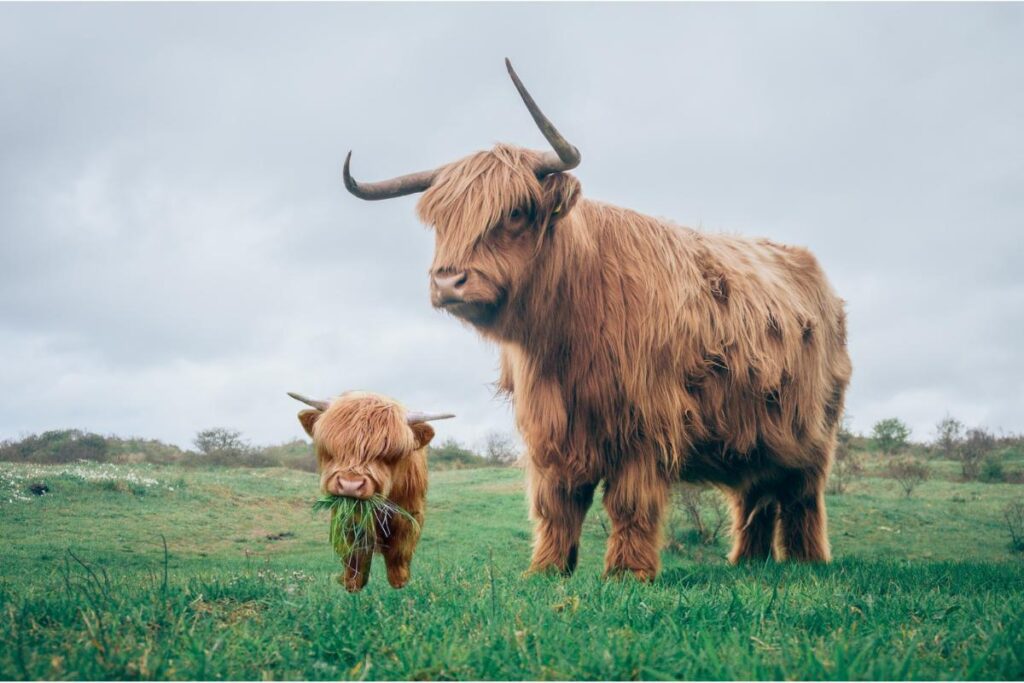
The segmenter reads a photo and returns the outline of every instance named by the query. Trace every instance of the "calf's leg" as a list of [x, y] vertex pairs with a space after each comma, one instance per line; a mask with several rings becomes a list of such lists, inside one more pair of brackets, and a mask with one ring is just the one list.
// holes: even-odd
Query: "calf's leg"
[[[403, 588], [410, 578], [410, 566], [413, 555], [420, 536], [420, 531], [404, 520], [394, 520], [395, 528], [381, 551], [386, 564], [388, 581], [393, 588]], [[422, 524], [422, 514], [414, 514], [418, 522]]]
[[358, 551], [351, 554], [345, 563], [345, 567], [340, 581], [349, 592], [357, 592], [363, 589], [366, 585], [368, 581], [371, 566], [372, 556], [372, 551]]
[[626, 463], [619, 471], [607, 479], [603, 502], [610, 519], [612, 527], [605, 558], [605, 575], [610, 576], [630, 571], [640, 580], [653, 580], [660, 569], [661, 523], [668, 496], [669, 484], [658, 472], [656, 466], [642, 461], [632, 461]]

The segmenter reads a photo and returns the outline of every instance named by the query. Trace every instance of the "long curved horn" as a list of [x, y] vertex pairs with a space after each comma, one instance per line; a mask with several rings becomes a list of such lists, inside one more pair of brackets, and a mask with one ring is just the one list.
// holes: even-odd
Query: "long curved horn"
[[343, 174], [344, 184], [350, 193], [364, 200], [379, 200], [392, 198], [425, 191], [433, 182], [439, 173], [439, 169], [419, 172], [401, 176], [383, 181], [371, 183], [359, 183], [352, 176], [350, 172], [350, 162], [352, 153], [350, 150], [344, 163]]
[[544, 152], [541, 160], [535, 171], [539, 177], [552, 173], [570, 170], [579, 165], [581, 158], [579, 150], [565, 139], [546, 116], [541, 111], [519, 78], [512, 66], [510, 60], [506, 57], [505, 62], [510, 76], [523, 101], [540, 130], [555, 152]]
[[445, 413], [427, 413], [419, 411], [408, 411], [406, 418], [407, 424], [412, 425], [429, 421], [454, 418], [455, 414]]
[[291, 392], [287, 392], [290, 397], [308, 405], [321, 411], [325, 411], [329, 407], [329, 402], [323, 400], [311, 399], [300, 394]]

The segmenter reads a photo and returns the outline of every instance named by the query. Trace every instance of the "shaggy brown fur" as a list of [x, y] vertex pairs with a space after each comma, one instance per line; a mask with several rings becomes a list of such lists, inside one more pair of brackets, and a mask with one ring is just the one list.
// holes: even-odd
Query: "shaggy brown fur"
[[660, 528], [671, 482], [681, 479], [711, 483], [728, 491], [734, 516], [732, 562], [776, 556], [811, 561], [829, 560], [823, 492], [850, 373], [843, 306], [809, 251], [764, 240], [702, 233], [624, 209], [580, 198], [580, 184], [569, 173], [535, 177], [536, 152], [501, 144], [446, 166], [418, 203], [419, 217], [437, 231], [433, 274], [465, 274], [460, 301], [433, 300], [501, 346], [500, 388], [513, 397], [517, 422], [528, 448], [529, 495], [536, 528], [532, 569], [571, 572], [576, 563], [581, 526], [598, 482], [605, 481], [604, 502], [613, 526], [606, 557], [606, 572], [651, 577], [659, 571]]
[[[410, 513], [419, 524], [419, 528], [399, 516], [393, 517], [385, 529], [378, 524], [376, 551], [384, 556], [389, 584], [396, 588], [404, 587], [410, 576], [410, 563], [423, 526], [427, 480], [427, 446], [435, 434], [433, 428], [425, 423], [407, 426], [405, 409], [395, 401], [379, 395], [361, 392], [348, 392], [331, 402], [325, 411], [310, 409], [299, 412], [301, 425], [313, 439], [321, 476], [321, 489], [328, 493], [330, 480], [335, 477], [367, 477], [372, 483], [373, 489]], [[349, 591], [360, 591], [368, 581], [372, 557], [370, 552], [357, 552], [350, 557], [341, 579]]]

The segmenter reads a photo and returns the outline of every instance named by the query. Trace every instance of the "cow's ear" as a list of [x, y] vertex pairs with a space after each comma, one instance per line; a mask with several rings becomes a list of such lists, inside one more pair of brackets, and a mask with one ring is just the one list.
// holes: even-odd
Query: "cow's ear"
[[322, 411], [312, 409], [309, 409], [298, 412], [298, 418], [302, 426], [308, 435], [311, 437], [313, 436], [313, 430], [316, 420], [322, 415]]
[[579, 197], [581, 187], [579, 181], [572, 175], [565, 173], [554, 173], [546, 176], [541, 180], [542, 194], [541, 204], [538, 208], [538, 222], [543, 228], [552, 225], [566, 216], [574, 207]]
[[415, 448], [418, 450], [428, 445], [435, 435], [434, 429], [427, 422], [415, 423], [410, 427], [413, 432], [416, 444]]

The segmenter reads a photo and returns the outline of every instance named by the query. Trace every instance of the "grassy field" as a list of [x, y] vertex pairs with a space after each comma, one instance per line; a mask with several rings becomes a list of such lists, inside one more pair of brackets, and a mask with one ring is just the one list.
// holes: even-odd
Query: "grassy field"
[[[0, 679], [264, 679], [503, 679], [813, 678], [818, 679], [1019, 679], [1024, 677], [1024, 561], [1009, 549], [999, 510], [1024, 494], [1024, 486], [930, 480], [908, 500], [891, 480], [871, 477], [857, 481], [849, 493], [829, 499], [835, 563], [825, 567], [768, 564], [735, 568], [725, 565], [726, 537], [713, 546], [684, 545], [681, 551], [664, 554], [665, 570], [654, 584], [600, 579], [604, 535], [598, 506], [587, 520], [579, 570], [573, 578], [523, 577], [531, 544], [520, 470], [495, 468], [432, 473], [427, 521], [409, 587], [397, 592], [387, 585], [379, 558], [366, 592], [350, 596], [333, 581], [339, 567], [327, 543], [327, 519], [312, 516], [309, 507], [317, 492], [315, 475], [284, 469], [203, 470], [141, 465], [28, 466], [0, 463]], [[39, 497], [26, 493], [32, 482], [45, 482], [51, 491]]]

